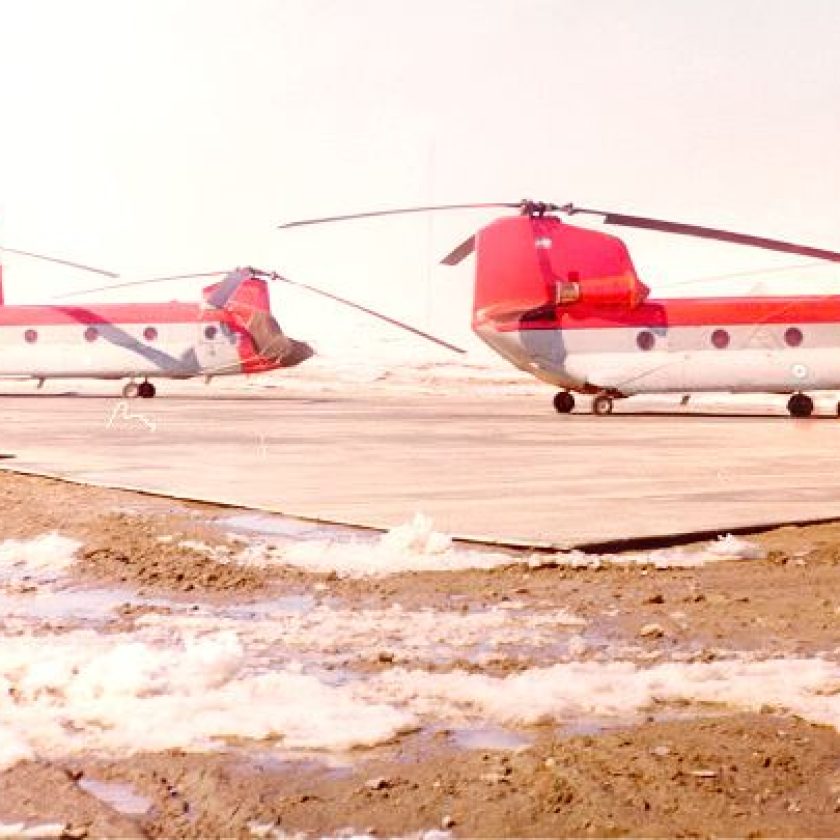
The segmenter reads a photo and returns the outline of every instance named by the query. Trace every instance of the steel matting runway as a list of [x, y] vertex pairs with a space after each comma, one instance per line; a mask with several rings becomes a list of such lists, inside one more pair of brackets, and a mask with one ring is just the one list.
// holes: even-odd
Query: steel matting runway
[[16, 456], [1, 463], [8, 469], [53, 474], [73, 480], [263, 509], [298, 516], [385, 529], [421, 513], [431, 516], [437, 530], [472, 539], [557, 547], [703, 531], [725, 532], [730, 529], [840, 516], [840, 422], [834, 417], [795, 422], [785, 416], [679, 416], [660, 414], [557, 416], [546, 399], [522, 396], [359, 394], [312, 394], [275, 391], [253, 395], [169, 385], [158, 399], [127, 402], [107, 394], [111, 387], [99, 383], [77, 396], [22, 394], [0, 396], [4, 452]]

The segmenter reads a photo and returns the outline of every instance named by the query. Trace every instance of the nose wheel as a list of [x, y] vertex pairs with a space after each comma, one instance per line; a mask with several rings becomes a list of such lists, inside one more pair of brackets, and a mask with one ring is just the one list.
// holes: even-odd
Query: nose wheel
[[802, 393], [798, 393], [791, 396], [787, 404], [788, 411], [792, 417], [801, 418], [807, 418], [813, 413], [814, 407], [813, 399]]
[[554, 396], [553, 403], [555, 409], [558, 413], [565, 414], [570, 413], [573, 409], [575, 405], [574, 395], [566, 391], [560, 391]]

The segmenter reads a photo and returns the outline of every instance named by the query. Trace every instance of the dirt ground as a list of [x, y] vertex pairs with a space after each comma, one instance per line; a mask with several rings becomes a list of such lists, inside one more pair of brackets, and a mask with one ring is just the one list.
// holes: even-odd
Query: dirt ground
[[[196, 754], [174, 751], [115, 759], [93, 755], [52, 762], [23, 761], [0, 774], [0, 823], [57, 824], [65, 837], [230, 837], [335, 836], [350, 829], [361, 835], [402, 836], [438, 828], [459, 837], [638, 836], [840, 837], [840, 732], [768, 709], [753, 714], [694, 708], [644, 716], [621, 726], [581, 731], [547, 724], [521, 729], [522, 741], [507, 748], [465, 745], [454, 731], [443, 728], [404, 735], [386, 745], [353, 753], [337, 764], [313, 755], [293, 761], [270, 760], [258, 744], [238, 742], [222, 753]], [[700, 568], [651, 571], [639, 568], [575, 569], [515, 564], [490, 571], [402, 574], [380, 579], [352, 580], [282, 568], [268, 570], [216, 562], [204, 552], [179, 545], [185, 538], [230, 548], [230, 536], [213, 522], [231, 511], [0, 472], [0, 538], [33, 537], [53, 530], [82, 540], [78, 584], [99, 581], [196, 603], [309, 593], [317, 586], [345, 606], [362, 608], [399, 602], [405, 607], [467, 610], [515, 600], [598, 619], [605, 644], [641, 643], [645, 662], [665, 660], [678, 650], [686, 661], [714, 661], [718, 648], [804, 656], [837, 651], [840, 641], [840, 523], [778, 529], [749, 538], [768, 549], [765, 560], [721, 562]], [[122, 814], [85, 789], [84, 779], [126, 784], [154, 804], [142, 817]], [[494, 661], [485, 672], [511, 673], [540, 663], [518, 656]], [[412, 662], [397, 648], [362, 664], [372, 670]], [[114, 626], [130, 626], [135, 617], [130, 607], [114, 615]], [[654, 623], [658, 632], [639, 634]]]

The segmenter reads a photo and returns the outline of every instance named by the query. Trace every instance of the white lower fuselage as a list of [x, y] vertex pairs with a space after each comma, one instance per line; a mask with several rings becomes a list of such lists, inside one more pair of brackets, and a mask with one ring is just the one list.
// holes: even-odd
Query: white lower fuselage
[[642, 393], [722, 391], [739, 392], [791, 392], [840, 389], [840, 297], [809, 297], [649, 301], [637, 309], [618, 312], [558, 312], [554, 319], [540, 322], [475, 323], [476, 334], [516, 366], [545, 381], [569, 390], [629, 395]]
[[243, 334], [231, 328], [224, 313], [203, 310], [198, 304], [173, 303], [164, 305], [113, 305], [93, 307], [0, 306], [0, 376], [27, 376], [41, 379], [87, 377], [110, 379], [127, 377], [182, 378], [247, 372], [242, 353]]

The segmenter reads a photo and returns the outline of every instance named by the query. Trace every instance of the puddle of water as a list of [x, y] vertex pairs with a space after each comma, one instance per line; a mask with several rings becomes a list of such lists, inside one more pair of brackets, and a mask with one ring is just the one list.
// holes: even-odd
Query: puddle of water
[[38, 587], [35, 591], [26, 593], [0, 591], [0, 614], [6, 619], [36, 623], [55, 621], [68, 621], [102, 623], [114, 619], [119, 608], [125, 605], [166, 608], [175, 610], [184, 608], [176, 602], [161, 598], [150, 598], [138, 597], [137, 593], [129, 589], [113, 588], [64, 588]]
[[244, 513], [218, 519], [217, 524], [237, 533], [305, 540], [328, 540], [341, 542], [369, 538], [372, 542], [380, 537], [379, 533], [371, 533], [363, 529], [356, 529], [348, 526], [332, 525], [325, 523], [308, 522], [264, 513]]
[[522, 734], [501, 728], [493, 727], [484, 727], [475, 729], [458, 729], [453, 731], [452, 736], [454, 743], [461, 748], [477, 750], [517, 750], [531, 745], [533, 740]]
[[329, 778], [338, 779], [349, 776], [356, 767], [352, 754], [342, 753], [318, 753], [302, 750], [297, 752], [287, 751], [279, 748], [274, 751], [262, 750], [258, 751], [243, 749], [240, 757], [245, 764], [260, 771], [291, 773], [305, 771], [317, 771]]
[[120, 813], [127, 816], [141, 816], [147, 814], [153, 806], [152, 800], [137, 793], [130, 784], [124, 783], [105, 782], [83, 776], [77, 783], [80, 788], [98, 799]]
[[0, 593], [0, 612], [6, 617], [31, 618], [35, 620], [105, 620], [113, 617], [113, 610], [132, 599], [132, 594], [127, 590], [96, 589], [82, 590], [67, 589], [59, 590], [40, 588], [36, 592], [25, 594]]
[[684, 706], [666, 705], [662, 708], [647, 709], [640, 713], [623, 715], [616, 718], [584, 718], [561, 724], [555, 729], [558, 737], [571, 738], [579, 736], [596, 736], [623, 729], [638, 727], [644, 722], [655, 723], [664, 723], [696, 720], [700, 718], [721, 717], [731, 714], [731, 711], [712, 704], [705, 704], [697, 702]]
[[239, 620], [272, 618], [280, 614], [286, 614], [303, 615], [309, 612], [319, 604], [316, 598], [310, 595], [294, 595], [225, 608], [221, 612], [230, 617]]
[[597, 736], [608, 731], [639, 725], [645, 718], [639, 716], [629, 716], [618, 721], [603, 719], [598, 720], [590, 719], [583, 719], [563, 724], [557, 728], [556, 733], [558, 737], [571, 738], [585, 736]]

